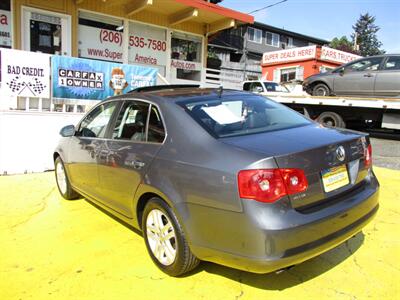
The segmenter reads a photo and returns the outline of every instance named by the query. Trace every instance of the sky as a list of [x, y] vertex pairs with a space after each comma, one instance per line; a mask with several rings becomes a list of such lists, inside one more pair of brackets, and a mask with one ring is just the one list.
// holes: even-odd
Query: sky
[[[352, 27], [355, 23], [361, 14], [368, 13], [376, 17], [375, 24], [381, 27], [377, 34], [378, 38], [383, 44], [382, 48], [388, 53], [400, 53], [400, 0], [286, 0], [288, 1], [253, 14], [256, 21], [288, 30], [311, 36], [329, 40], [345, 35], [349, 38], [353, 31]], [[239, 11], [246, 13], [280, 1], [281, 0], [224, 0], [220, 5]]]

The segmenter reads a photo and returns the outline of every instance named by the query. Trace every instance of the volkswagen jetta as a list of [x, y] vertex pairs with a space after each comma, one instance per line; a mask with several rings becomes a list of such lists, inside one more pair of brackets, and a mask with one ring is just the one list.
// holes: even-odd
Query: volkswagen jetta
[[358, 132], [342, 129], [324, 127], [282, 105], [252, 93], [230, 90], [169, 86], [143, 88], [99, 103], [75, 126], [66, 126], [60, 132], [62, 137], [54, 153], [56, 181], [61, 195], [67, 199], [74, 199], [81, 195], [143, 232], [144, 240], [150, 256], [156, 265], [167, 274], [177, 276], [192, 270], [201, 259], [252, 272], [265, 273], [285, 268], [302, 262], [334, 247], [356, 234], [371, 220], [378, 208], [378, 182], [372, 170], [372, 151], [368, 136]]

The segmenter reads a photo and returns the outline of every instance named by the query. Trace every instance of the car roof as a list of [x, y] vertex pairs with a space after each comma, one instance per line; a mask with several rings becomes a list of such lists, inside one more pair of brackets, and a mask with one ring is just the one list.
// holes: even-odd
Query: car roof
[[[155, 90], [149, 89], [149, 91], [142, 90], [138, 92], [133, 91], [123, 95], [112, 97], [106, 100], [126, 100], [134, 98], [138, 99], [157, 100], [165, 100], [169, 102], [175, 102], [184, 101], [196, 98], [218, 97], [221, 90], [220, 88], [190, 88], [192, 87], [185, 88], [181, 87], [179, 88], [175, 87], [169, 88], [166, 85], [164, 89], [159, 89]], [[239, 90], [227, 89], [222, 89], [222, 95], [225, 96], [245, 94], [248, 94], [248, 92], [244, 92]]]

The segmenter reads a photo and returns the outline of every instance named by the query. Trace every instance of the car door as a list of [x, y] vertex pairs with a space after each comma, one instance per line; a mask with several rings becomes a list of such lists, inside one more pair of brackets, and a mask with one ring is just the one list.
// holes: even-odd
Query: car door
[[396, 56], [391, 56], [387, 57], [382, 66], [381, 70], [377, 74], [375, 85], [375, 96], [400, 96], [400, 55]]
[[106, 134], [109, 122], [117, 106], [117, 102], [108, 102], [95, 107], [80, 123], [77, 131], [73, 137], [71, 137], [68, 150], [68, 170], [71, 179], [72, 185], [89, 196], [97, 198], [99, 194], [98, 185], [99, 187], [98, 177], [97, 164], [100, 157], [103, 140]]
[[341, 71], [340, 69], [338, 75], [334, 79], [334, 85], [333, 92], [337, 95], [349, 95], [372, 96], [374, 95], [374, 89], [375, 81], [380, 65], [382, 61], [382, 57], [372, 57], [364, 59], [358, 60], [345, 66]]
[[161, 147], [165, 137], [165, 132], [159, 109], [154, 105], [147, 102], [139, 101], [125, 101], [115, 121], [109, 139], [105, 140], [102, 150], [103, 154], [102, 158], [99, 162], [99, 183], [101, 187], [101, 198], [105, 205], [122, 214], [131, 218], [133, 212], [132, 207], [134, 195], [140, 183], [145, 179], [144, 177], [152, 161]]

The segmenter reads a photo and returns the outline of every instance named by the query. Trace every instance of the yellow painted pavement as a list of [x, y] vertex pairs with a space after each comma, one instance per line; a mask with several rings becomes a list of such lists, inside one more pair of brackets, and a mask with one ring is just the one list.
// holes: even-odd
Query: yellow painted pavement
[[280, 274], [261, 275], [248, 273], [209, 263], [202, 263], [198, 269], [185, 277], [179, 278], [168, 277], [154, 266], [147, 254], [142, 237], [131, 229], [118, 222], [85, 200], [66, 201], [59, 196], [52, 173], [34, 174], [0, 177], [0, 299], [153, 299], [329, 299], [400, 299], [400, 171], [375, 168], [381, 184], [380, 209], [375, 219], [359, 234], [335, 249]]

